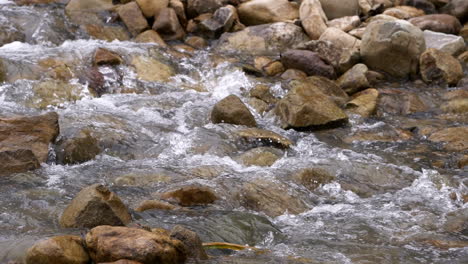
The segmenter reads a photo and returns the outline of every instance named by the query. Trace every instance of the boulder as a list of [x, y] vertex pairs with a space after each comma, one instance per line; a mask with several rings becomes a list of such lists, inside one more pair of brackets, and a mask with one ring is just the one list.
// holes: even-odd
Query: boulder
[[313, 76], [307, 78], [306, 82], [320, 89], [320, 91], [326, 95], [339, 106], [341, 107], [345, 105], [345, 104], [349, 99], [349, 97], [347, 93], [337, 85], [335, 81], [330, 80], [324, 77], [318, 76]]
[[370, 87], [370, 84], [368, 80], [366, 75], [368, 72], [368, 67], [364, 64], [357, 64], [354, 66], [344, 74], [337, 80], [338, 85], [348, 94], [353, 94], [359, 91]]
[[293, 81], [289, 84], [292, 87], [286, 96], [278, 102], [275, 111], [282, 123], [282, 127], [287, 128], [295, 128], [297, 129], [332, 126], [340, 125], [347, 122], [348, 118], [346, 115], [328, 96], [321, 92], [319, 88], [305, 82], [297, 81]]
[[460, 22], [464, 23], [468, 21], [468, 2], [465, 0], [452, 0], [440, 10], [444, 13], [452, 15], [456, 17], [460, 20]]
[[299, 18], [299, 14], [297, 5], [287, 0], [253, 0], [242, 3], [238, 7], [238, 11], [240, 20], [243, 24], [248, 26], [272, 23], [276, 22], [280, 22], [292, 20]]
[[456, 85], [463, 76], [463, 70], [462, 66], [458, 60], [449, 54], [436, 49], [430, 48], [423, 53], [420, 58], [420, 69], [421, 75], [423, 80], [428, 83], [435, 82], [444, 82], [450, 85]]
[[445, 52], [451, 55], [455, 55], [461, 52], [465, 49], [465, 42], [463, 38], [459, 36], [456, 36], [451, 34], [447, 34], [425, 30], [424, 35], [425, 40], [427, 49], [432, 48]]
[[60, 225], [65, 228], [76, 227], [74, 228], [81, 227], [90, 228], [101, 225], [114, 225], [116, 226], [129, 224], [132, 219], [126, 207], [117, 195], [104, 186], [99, 184], [95, 184], [81, 190], [70, 203], [64, 211], [60, 219]]
[[307, 33], [310, 39], [315, 40], [319, 38], [327, 28], [327, 18], [322, 8], [321, 4], [319, 0], [305, 0], [301, 3], [299, 11], [299, 15], [302, 25], [304, 29]]
[[217, 123], [226, 123], [238, 125], [243, 125], [253, 127], [257, 125], [254, 117], [244, 103], [240, 99], [240, 98], [234, 95], [230, 95], [217, 103], [216, 103], [211, 113], [211, 121], [216, 124]]
[[357, 49], [360, 47], [360, 43], [361, 41], [353, 36], [337, 28], [331, 27], [326, 29], [320, 37], [319, 40], [322, 41], [327, 41], [331, 42], [337, 47], [340, 49], [349, 49], [347, 50]]
[[232, 33], [223, 33], [214, 49], [224, 52], [234, 52], [232, 51], [242, 52], [254, 55], [260, 55], [270, 53], [277, 53], [288, 49], [297, 47], [302, 43], [308, 40], [301, 27], [299, 27], [291, 23], [279, 22], [278, 23], [268, 24], [248, 27], [240, 31]]
[[342, 0], [320, 0], [323, 9], [328, 19], [332, 20], [333, 19], [342, 17], [349, 16], [359, 15], [360, 9], [359, 5], [358, 0], [349, 0], [345, 2], [344, 4]]
[[92, 260], [97, 263], [104, 262], [110, 262], [125, 259], [141, 262], [143, 264], [152, 264], [156, 263], [165, 264], [175, 264], [184, 263], [186, 259], [186, 250], [182, 242], [171, 238], [163, 233], [156, 233], [137, 228], [106, 226], [99, 226], [90, 230], [86, 236], [86, 245]]
[[175, 201], [178, 204], [185, 207], [199, 205], [203, 205], [210, 204], [214, 202], [218, 199], [214, 191], [207, 187], [203, 186], [186, 186], [188, 187], [183, 187], [175, 190], [166, 192], [161, 195], [162, 199]]
[[408, 22], [403, 20], [395, 21], [376, 21], [368, 25], [362, 39], [361, 46], [361, 56], [364, 62], [370, 69], [385, 72], [393, 77], [402, 78], [408, 77], [408, 75], [417, 73], [419, 58], [426, 48], [424, 34], [420, 29]]
[[217, 9], [226, 5], [229, 3], [229, 0], [187, 0], [187, 13], [190, 19], [191, 18], [192, 18], [202, 14], [209, 13], [214, 13]]
[[114, 65], [122, 63], [122, 59], [119, 54], [103, 48], [98, 48], [95, 53], [94, 55], [93, 62], [95, 65]]
[[169, 0], [136, 0], [136, 1], [145, 17], [148, 18], [157, 17], [162, 9], [166, 8], [169, 4]]
[[97, 139], [92, 136], [89, 132], [86, 132], [81, 134], [77, 137], [66, 139], [61, 139], [57, 144], [55, 151], [56, 151], [57, 159], [58, 163], [67, 164], [73, 164], [82, 163], [94, 159], [101, 151]]
[[149, 27], [148, 23], [146, 19], [143, 15], [137, 3], [135, 2], [130, 2], [124, 5], [123, 5], [118, 8], [118, 14], [126, 26], [129, 31], [133, 36], [137, 36], [138, 34], [142, 32]]
[[82, 238], [78, 236], [73, 236], [68, 235], [64, 236], [58, 236], [39, 241], [29, 248], [26, 254], [26, 264], [89, 264], [90, 258], [84, 247], [84, 242]]
[[444, 14], [435, 14], [431, 15], [426, 15], [413, 18], [408, 21], [422, 30], [429, 30], [431, 31], [457, 35], [462, 28], [462, 26], [456, 17], [450, 15]]
[[216, 11], [211, 18], [201, 21], [198, 26], [198, 32], [209, 38], [218, 38], [222, 33], [230, 31], [238, 17], [236, 11], [236, 7], [229, 5], [228, 6], [222, 7], [216, 10]]
[[447, 128], [437, 131], [433, 133], [429, 136], [428, 140], [435, 142], [439, 142], [444, 143], [445, 150], [452, 151], [457, 151], [455, 152], [466, 151], [468, 148], [468, 137], [465, 136], [468, 135], [468, 126], [463, 126], [459, 127], [453, 127]]
[[289, 50], [281, 54], [281, 61], [286, 68], [291, 69], [295, 69], [300, 70], [306, 73], [307, 75], [312, 76], [318, 75], [319, 76], [323, 76], [331, 79], [335, 79], [335, 74], [333, 66], [329, 65], [321, 59], [318, 53], [307, 50]]
[[153, 30], [146, 30], [135, 37], [135, 41], [141, 43], [154, 43], [164, 47], [168, 45], [165, 42], [157, 32]]
[[181, 241], [184, 245], [186, 249], [188, 259], [205, 260], [209, 258], [205, 251], [203, 247], [202, 242], [198, 234], [180, 225], [176, 225], [170, 232], [170, 237], [177, 240]]
[[175, 73], [174, 69], [169, 65], [151, 57], [147, 57], [142, 55], [138, 55], [133, 57], [131, 63], [135, 68], [138, 78], [145, 81], [152, 82], [167, 82]]
[[[3, 155], [14, 157], [20, 154], [25, 156], [23, 157], [17, 157], [23, 162], [33, 165], [37, 162], [41, 163], [47, 161], [49, 150], [49, 144], [53, 142], [59, 133], [58, 114], [54, 112], [52, 112], [38, 116], [24, 117], [0, 118], [0, 152], [11, 151], [8, 153], [4, 153]], [[34, 155], [36, 159], [31, 156], [29, 152], [24, 150], [30, 150]], [[30, 162], [25, 162], [29, 159], [24, 159], [25, 157], [29, 157]], [[1, 166], [8, 166], [7, 163]]]
[[181, 25], [179, 21], [176, 13], [174, 9], [170, 8], [163, 8], [160, 12], [153, 25], [153, 30], [157, 31], [163, 39], [167, 41], [170, 40], [182, 40], [185, 36], [185, 32]]
[[397, 18], [406, 20], [409, 19], [416, 17], [422, 16], [426, 15], [424, 11], [410, 6], [398, 6], [391, 8], [387, 9], [382, 13], [385, 15], [392, 16]]
[[330, 27], [337, 28], [345, 32], [348, 32], [360, 26], [361, 22], [359, 16], [348, 16], [340, 18], [328, 21], [327, 25]]
[[346, 110], [351, 113], [360, 115], [363, 117], [368, 117], [372, 115], [376, 110], [377, 102], [379, 94], [378, 89], [370, 88], [355, 94], [352, 98], [346, 105]]
[[31, 149], [15, 149], [13, 150], [4, 150], [0, 151], [0, 176], [11, 175], [9, 174], [25, 172], [30, 170], [34, 170], [40, 168], [40, 164]]

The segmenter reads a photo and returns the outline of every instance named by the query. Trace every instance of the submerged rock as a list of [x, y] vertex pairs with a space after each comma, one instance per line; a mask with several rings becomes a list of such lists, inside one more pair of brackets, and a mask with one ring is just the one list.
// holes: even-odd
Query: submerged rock
[[243, 125], [252, 127], [256, 127], [256, 123], [255, 119], [249, 110], [242, 101], [238, 97], [234, 95], [230, 95], [217, 103], [213, 108], [211, 115], [211, 119], [213, 123], [226, 123], [238, 125]]
[[407, 77], [411, 74], [417, 74], [418, 64], [420, 55], [425, 51], [426, 47], [424, 36], [421, 30], [407, 21], [398, 20], [396, 21], [376, 21], [368, 25], [362, 39], [361, 48], [361, 55], [364, 62], [370, 69], [386, 72], [394, 77], [401, 78]]
[[435, 132], [430, 135], [428, 139], [434, 142], [440, 142], [445, 143], [444, 146], [448, 151], [464, 151], [468, 149], [468, 137], [465, 135], [468, 135], [468, 126], [462, 126], [460, 127], [452, 127], [443, 129]]
[[292, 88], [284, 98], [279, 101], [275, 109], [276, 114], [278, 115], [284, 128], [290, 128], [301, 129], [315, 127], [320, 127], [341, 125], [347, 122], [348, 118], [346, 114], [326, 95], [320, 91], [320, 89], [308, 83], [297, 81], [292, 81], [291, 84]]
[[335, 180], [335, 177], [329, 174], [329, 172], [323, 169], [317, 168], [306, 168], [308, 169], [303, 169], [295, 173], [292, 177], [295, 181], [301, 184], [305, 187], [311, 191], [315, 190], [317, 188], [321, 185], [329, 183], [334, 180]]
[[27, 251], [26, 260], [26, 264], [89, 264], [90, 258], [84, 247], [84, 242], [82, 238], [78, 236], [57, 236], [48, 239], [42, 240], [36, 243]]
[[95, 65], [113, 65], [122, 63], [122, 59], [119, 54], [103, 48], [98, 48], [95, 53], [94, 56], [93, 61]]
[[186, 250], [182, 242], [171, 238], [167, 235], [160, 233], [155, 233], [137, 228], [106, 226], [99, 226], [90, 230], [86, 236], [86, 245], [92, 260], [97, 263], [116, 261], [122, 259], [126, 259], [140, 262], [143, 264], [152, 264], [156, 263], [167, 264], [175, 264], [184, 263], [186, 259]]
[[146, 200], [142, 202], [141, 202], [139, 206], [134, 210], [138, 212], [143, 212], [143, 211], [156, 209], [161, 210], [172, 210], [177, 208], [178, 207], [162, 201], [154, 200]]
[[83, 227], [90, 228], [101, 225], [114, 225], [118, 226], [130, 223], [132, 219], [126, 207], [122, 202], [119, 197], [104, 186], [99, 184], [95, 184], [81, 190], [70, 203], [64, 211], [59, 221], [61, 226], [66, 228], [73, 227]]
[[236, 160], [240, 161], [243, 165], [248, 166], [256, 166], [267, 167], [273, 165], [277, 160], [281, 158], [282, 154], [282, 151], [274, 148], [264, 147], [259, 147], [250, 150], [246, 152], [235, 158]]
[[173, 200], [182, 206], [186, 206], [203, 205], [210, 204], [214, 202], [218, 199], [214, 191], [207, 187], [201, 186], [186, 186], [188, 187], [183, 187], [175, 190], [166, 192], [161, 195], [161, 199]]

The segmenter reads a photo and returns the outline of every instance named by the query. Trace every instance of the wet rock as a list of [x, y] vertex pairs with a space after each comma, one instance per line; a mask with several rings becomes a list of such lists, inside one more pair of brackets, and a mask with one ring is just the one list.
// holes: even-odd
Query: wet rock
[[251, 88], [250, 95], [252, 97], [254, 97], [264, 101], [269, 104], [277, 102], [278, 99], [274, 97], [270, 91], [270, 88], [266, 85], [265, 85], [259, 84], [261, 85], [256, 85], [252, 90]]
[[10, 25], [0, 25], [0, 46], [16, 41], [25, 42], [26, 38], [26, 35], [19, 29], [15, 28]]
[[377, 106], [376, 115], [380, 117], [387, 115], [405, 115], [418, 112], [423, 112], [428, 110], [428, 107], [421, 99], [417, 94], [394, 89], [379, 89], [380, 93]]
[[191, 37], [186, 38], [185, 42], [186, 44], [191, 46], [197, 49], [202, 49], [207, 47], [208, 45], [208, 43], [204, 38], [195, 36], [191, 36]]
[[424, 16], [425, 12], [422, 10], [409, 6], [395, 6], [397, 7], [387, 9], [382, 13], [385, 15], [392, 16], [397, 18], [406, 20], [409, 19], [416, 17]]
[[122, 259], [117, 261], [111, 262], [101, 262], [97, 264], [141, 264], [143, 263], [131, 260]]
[[444, 147], [449, 151], [464, 151], [468, 149], [468, 137], [465, 136], [468, 135], [468, 126], [462, 126], [460, 127], [452, 127], [443, 129], [433, 133], [429, 136], [428, 140], [435, 142], [440, 142], [444, 143]]
[[13, 150], [0, 150], [0, 176], [9, 175], [15, 173], [19, 173], [37, 169], [41, 166], [31, 149], [15, 149]]
[[351, 144], [363, 142], [391, 142], [404, 141], [408, 140], [412, 138], [411, 132], [404, 130], [400, 129], [396, 129], [390, 126], [385, 126], [385, 129], [380, 129], [376, 131], [361, 131], [349, 136], [346, 136], [343, 140], [344, 143]]
[[345, 32], [348, 32], [358, 27], [361, 23], [359, 16], [348, 16], [340, 18], [339, 18], [332, 20], [327, 23], [328, 26], [331, 27], [337, 28]]
[[351, 100], [346, 105], [346, 110], [352, 113], [360, 115], [364, 117], [369, 117], [375, 112], [377, 104], [377, 100], [379, 95], [379, 93], [377, 89], [370, 88], [355, 94]]
[[295, 181], [302, 185], [311, 191], [315, 190], [315, 189], [324, 184], [326, 184], [331, 182], [336, 179], [335, 178], [335, 177], [329, 174], [329, 172], [323, 169], [317, 168], [307, 168], [299, 171], [295, 173], [292, 177]]
[[118, 8], [118, 15], [123, 21], [129, 31], [133, 36], [137, 36], [138, 34], [142, 32], [149, 27], [148, 23], [141, 11], [137, 3], [135, 2], [130, 2], [124, 5], [123, 5]]
[[316, 76], [314, 75], [323, 76], [332, 79], [336, 76], [335, 75], [334, 68], [323, 61], [317, 53], [311, 51], [305, 50], [289, 50], [281, 54], [281, 61], [286, 68], [298, 69], [304, 72], [310, 76]]
[[98, 48], [95, 53], [94, 56], [93, 61], [95, 65], [114, 65], [122, 63], [122, 59], [119, 54], [116, 53], [103, 48]]
[[288, 69], [282, 73], [280, 77], [284, 80], [289, 80], [287, 81], [294, 80], [301, 80], [307, 78], [307, 74], [305, 72], [295, 69]]
[[455, 233], [460, 233], [468, 231], [468, 208], [464, 208], [448, 213], [446, 217], [446, 221], [443, 228], [446, 232]]
[[145, 81], [152, 82], [167, 82], [175, 73], [174, 69], [170, 66], [158, 60], [151, 57], [147, 57], [142, 55], [139, 55], [132, 58], [131, 64], [135, 67], [138, 78]]
[[267, 145], [272, 145], [276, 147], [285, 148], [289, 148], [293, 143], [291, 140], [276, 133], [271, 131], [257, 128], [249, 128], [245, 129], [239, 130], [234, 133], [243, 138], [249, 142], [259, 141]]
[[283, 191], [286, 190], [290, 190], [290, 188], [279, 183], [262, 179], [256, 179], [253, 181], [244, 183], [241, 190], [238, 195], [241, 205], [249, 209], [262, 212], [271, 217], [275, 217], [283, 214], [287, 212], [290, 214], [298, 214], [303, 212], [309, 208], [307, 206], [303, 201], [299, 199], [299, 196]]
[[399, 20], [387, 22], [379, 21], [371, 23], [367, 26], [366, 30], [362, 39], [361, 48], [361, 55], [364, 62], [371, 69], [385, 72], [395, 77], [402, 78], [406, 77], [410, 74], [417, 74], [419, 58], [426, 48], [423, 32], [418, 28], [406, 21]]
[[306, 81], [312, 85], [320, 89], [321, 92], [329, 96], [330, 99], [336, 103], [340, 107], [345, 105], [345, 104], [349, 99], [349, 97], [345, 91], [338, 86], [335, 82], [324, 77], [318, 76], [311, 76], [313, 77], [308, 77]]
[[238, 97], [234, 95], [230, 95], [217, 103], [213, 108], [211, 115], [211, 121], [216, 124], [219, 123], [226, 123], [238, 125], [243, 125], [253, 127], [257, 126], [255, 119], [243, 102]]
[[414, 18], [410, 19], [409, 22], [418, 27], [422, 30], [427, 30], [449, 34], [458, 34], [462, 27], [462, 26], [456, 17], [444, 14], [435, 14], [431, 15], [427, 15]]
[[47, 80], [35, 84], [32, 88], [34, 95], [26, 102], [29, 107], [41, 109], [46, 109], [50, 106], [58, 106], [64, 103], [69, 102], [73, 102], [81, 99], [82, 93], [82, 87], [75, 84], [71, 84], [67, 82], [56, 80]]
[[152, 28], [160, 34], [163, 39], [167, 41], [170, 40], [182, 40], [185, 36], [185, 32], [181, 25], [179, 21], [176, 13], [174, 9], [170, 8], [165, 8], [161, 10], [159, 15], [156, 19], [154, 23]]
[[[18, 158], [17, 162], [25, 165], [24, 170], [28, 170], [36, 167], [38, 161], [40, 163], [47, 161], [49, 149], [49, 144], [53, 142], [59, 133], [58, 115], [54, 111], [46, 114], [37, 116], [25, 117], [0, 118], [0, 150], [5, 158], [11, 159], [16, 157]], [[35, 160], [28, 150], [35, 154]], [[17, 157], [18, 155], [25, 155], [21, 157]]]
[[146, 30], [135, 37], [135, 41], [137, 42], [144, 43], [154, 43], [159, 44], [159, 45], [164, 47], [168, 45], [165, 42], [157, 32], [153, 30]]
[[[468, 155], [464, 155], [458, 160], [457, 164], [458, 168], [463, 169], [468, 166]], [[468, 195], [464, 195], [463, 197], [464, 203], [468, 203]]]
[[454, 248], [463, 248], [468, 247], [468, 241], [460, 240], [453, 240], [435, 239], [430, 239], [423, 241], [430, 245], [438, 248], [446, 250]]
[[283, 51], [287, 49], [294, 48], [309, 39], [303, 32], [301, 28], [291, 23], [277, 22], [279, 23], [268, 24], [256, 26], [252, 26], [238, 32], [230, 33], [224, 33], [220, 38], [215, 48], [221, 51], [236, 51], [256, 55], [258, 54], [275, 53]]
[[319, 40], [332, 42], [334, 45], [340, 49], [346, 49], [348, 50], [357, 49], [360, 47], [360, 43], [361, 41], [353, 36], [337, 28], [331, 27], [326, 29], [320, 37]]
[[148, 18], [157, 17], [161, 11], [163, 9], [169, 6], [169, 0], [136, 0], [137, 3], [145, 17]]
[[176, 225], [170, 232], [170, 237], [177, 240], [181, 241], [184, 245], [186, 249], [187, 253], [187, 258], [190, 259], [205, 260], [209, 258], [205, 251], [203, 247], [202, 242], [198, 234], [180, 225]]
[[421, 75], [423, 80], [428, 83], [435, 82], [445, 82], [451, 85], [456, 85], [463, 76], [463, 69], [459, 61], [453, 57], [449, 54], [436, 49], [430, 48], [423, 53], [420, 58], [420, 69]]
[[359, 7], [358, 0], [351, 0], [346, 2], [346, 4], [343, 4], [343, 1], [339, 0], [320, 0], [323, 9], [328, 19], [333, 19], [347, 16], [351, 16], [358, 15], [359, 13]]
[[276, 161], [276, 160], [280, 159], [283, 153], [279, 150], [274, 148], [264, 147], [259, 147], [250, 150], [234, 158], [245, 166], [254, 166], [267, 167], [273, 165]]
[[187, 13], [189, 17], [195, 17], [201, 14], [210, 13], [214, 13], [217, 9], [226, 5], [229, 3], [229, 0], [188, 0], [187, 3]]
[[446, 101], [443, 105], [442, 103], [441, 109], [445, 112], [452, 113], [460, 113], [460, 114], [468, 112], [468, 90], [466, 89], [460, 89], [456, 90], [450, 91], [443, 95], [443, 99]]
[[366, 88], [371, 87], [367, 78], [368, 69], [365, 64], [357, 64], [354, 66], [344, 74], [337, 80], [338, 85], [348, 94], [353, 94]]
[[333, 126], [340, 125], [347, 122], [348, 118], [344, 112], [327, 96], [321, 92], [319, 88], [307, 83], [298, 81], [292, 81], [290, 84], [292, 88], [284, 98], [279, 101], [275, 109], [276, 114], [278, 115], [284, 128], [295, 128], [297, 129], [315, 127]]
[[250, 0], [252, 1], [245, 2], [238, 6], [238, 10], [240, 21], [244, 24], [248, 26], [279, 22], [297, 19], [299, 16], [298, 8], [296, 4], [288, 1], [289, 0]]
[[77, 137], [68, 139], [63, 139], [58, 142], [56, 148], [57, 162], [65, 164], [73, 164], [82, 163], [94, 159], [101, 151], [97, 139], [92, 136], [89, 132], [85, 132]]
[[206, 20], [201, 21], [198, 26], [198, 30], [205, 36], [209, 38], [218, 38], [222, 33], [230, 31], [238, 17], [236, 11], [236, 7], [229, 5], [228, 6], [222, 7], [216, 10], [212, 17]]
[[156, 209], [161, 210], [173, 210], [177, 208], [177, 207], [173, 205], [162, 201], [156, 200], [146, 200], [142, 202], [141, 202], [139, 206], [134, 211], [141, 212], [148, 210], [152, 210]]
[[303, 27], [310, 39], [315, 40], [319, 39], [319, 38], [327, 28], [327, 24], [326, 24], [328, 20], [322, 8], [321, 4], [319, 0], [303, 0], [300, 6], [299, 13], [300, 20]]
[[70, 0], [66, 6], [64, 10], [68, 13], [73, 12], [99, 12], [109, 10], [113, 8], [113, 4], [112, 0]]
[[426, 43], [427, 48], [434, 48], [443, 52], [448, 53], [452, 55], [456, 55], [457, 54], [465, 49], [465, 44], [463, 38], [455, 35], [441, 33], [425, 30], [424, 32], [424, 36]]
[[118, 40], [123, 41], [128, 40], [130, 39], [128, 31], [122, 26], [107, 26], [96, 24], [86, 24], [84, 27], [87, 33], [93, 38], [108, 41]]
[[151, 264], [155, 263], [170, 264], [184, 263], [186, 259], [186, 250], [184, 246], [180, 241], [173, 239], [162, 233], [158, 234], [138, 228], [103, 226], [99, 226], [90, 230], [86, 236], [86, 245], [92, 260], [97, 263], [102, 262], [110, 262], [122, 259], [126, 259], [140, 262], [143, 264]]
[[214, 202], [218, 199], [214, 191], [207, 187], [203, 186], [186, 186], [188, 187], [183, 187], [175, 190], [166, 192], [161, 195], [161, 198], [167, 200], [174, 200], [178, 204], [185, 207], [210, 204]]
[[444, 13], [446, 13], [452, 15], [456, 17], [463, 23], [464, 23], [468, 21], [468, 2], [464, 0], [452, 0], [440, 10]]
[[253, 108], [256, 112], [263, 116], [265, 112], [267, 112], [269, 108], [269, 106], [265, 101], [255, 98], [250, 98], [248, 101], [248, 105]]
[[84, 240], [78, 236], [66, 236], [58, 236], [43, 240], [36, 243], [27, 251], [26, 258], [26, 264], [87, 264], [90, 260], [89, 256], [84, 247]]
[[64, 211], [60, 219], [60, 225], [65, 228], [76, 227], [81, 227], [90, 228], [101, 225], [116, 225], [116, 226], [128, 224], [132, 219], [126, 207], [117, 195], [104, 186], [99, 184], [95, 184], [81, 190], [70, 203]]

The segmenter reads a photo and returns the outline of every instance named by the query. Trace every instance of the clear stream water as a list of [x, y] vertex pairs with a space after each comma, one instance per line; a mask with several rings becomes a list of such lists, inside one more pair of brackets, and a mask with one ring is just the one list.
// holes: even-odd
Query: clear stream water
[[[239, 141], [232, 133], [238, 128], [228, 125], [215, 125], [210, 122], [210, 112], [215, 103], [229, 94], [237, 94], [247, 103], [246, 93], [257, 84], [268, 82], [277, 97], [285, 95], [278, 80], [267, 80], [246, 75], [239, 67], [215, 56], [211, 50], [197, 51], [192, 57], [179, 59], [153, 45], [119, 41], [107, 42], [91, 39], [66, 21], [63, 11], [55, 6], [19, 7], [7, 1], [0, 1], [0, 19], [3, 29], [24, 32], [23, 42], [13, 42], [0, 47], [0, 58], [8, 62], [11, 81], [0, 86], [0, 116], [31, 115], [53, 110], [60, 114], [60, 138], [71, 137], [85, 128], [104, 141], [105, 150], [93, 160], [77, 165], [42, 164], [42, 168], [32, 172], [16, 174], [0, 179], [0, 263], [22, 258], [26, 249], [40, 238], [61, 234], [83, 234], [85, 230], [62, 230], [58, 224], [60, 214], [78, 191], [93, 183], [107, 184], [131, 208], [161, 192], [182, 186], [197, 184], [207, 186], [215, 191], [219, 199], [212, 205], [185, 210], [133, 212], [134, 219], [140, 224], [168, 228], [176, 224], [183, 224], [198, 232], [204, 242], [226, 242], [244, 244], [267, 250], [261, 254], [251, 251], [210, 259], [211, 263], [468, 263], [468, 247], [444, 249], [433, 246], [426, 240], [467, 241], [467, 234], [451, 233], [444, 230], [448, 214], [468, 209], [460, 199], [451, 199], [449, 194], [466, 192], [464, 181], [468, 173], [453, 166], [437, 170], [431, 166], [432, 150], [416, 154], [410, 151], [423, 144], [440, 149], [421, 138], [404, 141], [343, 143], [342, 136], [364, 131], [383, 131], [409, 120], [431, 120], [435, 115], [430, 111], [419, 116], [405, 117], [390, 116], [377, 119], [363, 119], [352, 115], [349, 127], [312, 133], [281, 129], [272, 115], [262, 116], [251, 109], [260, 127], [290, 138], [295, 144], [288, 150], [281, 150], [281, 157], [271, 167], [243, 166], [236, 157], [254, 146]], [[132, 66], [98, 67], [104, 75], [108, 93], [99, 98], [92, 96], [86, 84], [75, 76], [67, 82], [74, 85], [72, 96], [40, 109], [36, 107], [51, 97], [60, 98], [60, 94], [37, 94], [36, 84], [49, 78], [38, 66], [40, 61], [47, 58], [56, 58], [66, 61], [77, 71], [90, 65], [92, 55], [99, 46], [127, 56], [138, 54], [149, 56], [156, 54], [174, 65], [178, 74], [167, 83], [141, 82]], [[272, 199], [271, 207], [298, 202], [307, 208], [303, 213], [270, 217], [262, 211], [246, 208], [241, 199], [245, 186], [257, 185], [287, 199]], [[321, 168], [336, 176], [336, 180], [311, 191], [291, 179], [290, 175], [303, 168]], [[344, 187], [343, 182], [359, 183], [373, 195], [360, 196]], [[434, 101], [432, 90], [428, 89], [422, 96]], [[186, 87], [204, 87], [201, 92]]]

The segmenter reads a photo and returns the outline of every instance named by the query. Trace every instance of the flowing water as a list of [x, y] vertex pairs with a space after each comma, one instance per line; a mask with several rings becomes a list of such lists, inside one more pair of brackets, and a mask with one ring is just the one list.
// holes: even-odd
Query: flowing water
[[[467, 241], [468, 233], [449, 233], [445, 228], [449, 215], [467, 209], [460, 196], [466, 189], [467, 172], [451, 165], [451, 153], [444, 153], [448, 165], [444, 168], [433, 168], [431, 161], [442, 151], [440, 146], [418, 137], [407, 140], [344, 142], [342, 138], [357, 132], [376, 131], [380, 133], [415, 122], [431, 122], [441, 126], [464, 123], [459, 120], [436, 120], [437, 113], [429, 110], [419, 115], [363, 119], [352, 115], [349, 125], [344, 128], [314, 132], [301, 132], [281, 129], [272, 115], [261, 116], [251, 108], [260, 127], [273, 131], [292, 140], [294, 144], [289, 150], [277, 150], [281, 156], [271, 167], [245, 166], [236, 157], [255, 146], [234, 136], [237, 127], [229, 125], [215, 125], [210, 122], [210, 112], [215, 103], [229, 94], [236, 94], [247, 102], [246, 94], [258, 83], [268, 83], [277, 97], [285, 95], [279, 80], [267, 80], [246, 75], [238, 65], [217, 55], [211, 50], [198, 51], [189, 57], [179, 57], [153, 45], [121, 41], [106, 42], [92, 39], [66, 19], [61, 8], [54, 6], [20, 7], [3, 0], [0, 6], [0, 20], [5, 30], [17, 31], [24, 35], [23, 40], [0, 46], [0, 58], [8, 62], [8, 82], [0, 85], [0, 115], [4, 117], [19, 115], [32, 115], [54, 110], [60, 115], [60, 138], [71, 138], [84, 129], [99, 139], [104, 151], [91, 161], [75, 165], [55, 165], [52, 145], [50, 161], [35, 171], [0, 178], [0, 262], [23, 258], [25, 249], [41, 238], [59, 234], [83, 234], [85, 230], [66, 230], [59, 227], [58, 220], [65, 207], [80, 189], [94, 183], [107, 184], [132, 209], [142, 201], [153, 198], [159, 193], [179, 187], [196, 184], [211, 187], [219, 198], [214, 204], [185, 210], [132, 212], [137, 223], [154, 227], [169, 228], [177, 224], [183, 224], [198, 232], [204, 242], [225, 242], [250, 245], [265, 251], [222, 252], [208, 262], [215, 263], [468, 263], [468, 247], [443, 248], [429, 241]], [[64, 61], [72, 73], [83, 72], [89, 67], [93, 54], [98, 46], [123, 54], [125, 60], [137, 55], [155, 57], [173, 64], [177, 74], [166, 83], [141, 81], [133, 66], [101, 66], [97, 69], [104, 75], [106, 94], [96, 98], [88, 88], [89, 83], [75, 74], [56, 85], [70, 90], [65, 95], [58, 91], [46, 92], [36, 87], [52, 78], [40, 65], [42, 61], [52, 58]], [[335, 176], [335, 180], [312, 190], [298, 183], [291, 175], [303, 168], [320, 168]], [[253, 192], [267, 203], [260, 206], [248, 206], [243, 197]], [[432, 102], [437, 100], [437, 88], [428, 88], [421, 96]], [[275, 214], [277, 208], [290, 208], [285, 213]]]

